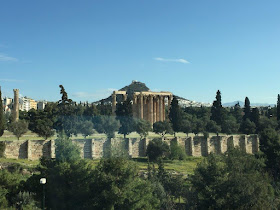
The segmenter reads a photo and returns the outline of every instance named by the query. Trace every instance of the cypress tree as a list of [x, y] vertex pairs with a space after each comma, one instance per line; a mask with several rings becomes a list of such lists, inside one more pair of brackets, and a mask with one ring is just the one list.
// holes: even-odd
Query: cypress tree
[[132, 105], [130, 100], [128, 98], [127, 100], [117, 104], [116, 111], [116, 119], [120, 121], [121, 126], [119, 129], [119, 133], [123, 134], [124, 136], [125, 139], [127, 137], [125, 136], [132, 132], [135, 131], [135, 122], [133, 118]]
[[241, 123], [242, 119], [242, 110], [240, 106], [239, 102], [236, 104], [235, 105], [233, 109], [233, 115], [238, 123]]
[[4, 133], [5, 127], [4, 115], [4, 111], [2, 102], [2, 98], [1, 87], [0, 88], [0, 135], [1, 137]]
[[277, 121], [279, 121], [280, 119], [280, 96], [278, 93], [277, 106]]
[[247, 119], [251, 119], [251, 111], [250, 102], [248, 97], [245, 98], [244, 113], [243, 120], [245, 121]]
[[253, 108], [252, 110], [251, 117], [251, 121], [254, 122], [257, 128], [259, 127], [259, 118], [260, 120], [259, 109], [257, 108]]
[[221, 92], [218, 90], [216, 94], [216, 99], [217, 100], [213, 101], [213, 105], [211, 109], [211, 117], [210, 119], [214, 121], [219, 125], [221, 125], [222, 121], [222, 109], [221, 96]]
[[172, 125], [173, 131], [174, 131], [174, 135], [175, 137], [175, 132], [177, 132], [181, 131], [182, 123], [183, 119], [182, 118], [181, 110], [179, 106], [177, 98], [174, 96], [172, 101], [171, 104], [169, 114], [169, 119]]

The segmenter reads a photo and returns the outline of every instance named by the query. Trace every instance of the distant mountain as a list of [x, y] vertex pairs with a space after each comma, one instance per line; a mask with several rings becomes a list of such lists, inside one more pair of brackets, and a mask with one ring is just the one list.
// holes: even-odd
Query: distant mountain
[[[261, 103], [251, 103], [250, 106], [253, 107], [264, 107], [269, 106], [274, 107], [275, 105], [276, 104]], [[239, 102], [239, 105], [242, 107], [244, 107], [244, 102], [240, 101], [234, 101], [234, 102], [223, 103], [223, 106], [226, 107], [231, 107], [238, 103]]]
[[[147, 84], [137, 81], [132, 81], [132, 83], [118, 90], [121, 91], [126, 91], [128, 95], [128, 98], [132, 99], [134, 92], [149, 91], [151, 90], [145, 85]], [[178, 98], [179, 105], [183, 107], [187, 107], [191, 106], [195, 107], [206, 106], [211, 106], [211, 104], [198, 102], [189, 100], [179, 96], [175, 96]], [[111, 103], [112, 99], [112, 97], [110, 96], [106, 98], [93, 103], [97, 104], [102, 102], [106, 104], [107, 103]], [[121, 98], [121, 96], [117, 95], [117, 101], [123, 100]]]

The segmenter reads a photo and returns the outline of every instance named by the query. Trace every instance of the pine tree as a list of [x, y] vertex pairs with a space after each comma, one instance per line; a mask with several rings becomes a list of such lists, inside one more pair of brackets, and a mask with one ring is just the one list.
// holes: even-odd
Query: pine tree
[[73, 100], [69, 99], [68, 98], [67, 92], [66, 92], [64, 87], [62, 86], [64, 85], [59, 85], [60, 89], [61, 87], [60, 94], [62, 94], [62, 97], [60, 101], [59, 100], [59, 105], [60, 103], [64, 105], [66, 104], [70, 104], [73, 102], [71, 101]]
[[5, 127], [4, 115], [4, 111], [2, 102], [2, 98], [1, 87], [0, 89], [0, 135], [1, 137], [4, 133]]
[[280, 119], [280, 96], [278, 93], [277, 106], [277, 121], [279, 121]]
[[57, 119], [54, 125], [54, 128], [58, 131], [64, 131], [67, 136], [69, 137], [73, 134], [76, 134], [77, 132], [76, 126], [77, 124], [75, 117], [77, 113], [75, 111], [75, 107], [73, 102], [70, 98], [69, 100], [67, 93], [64, 88], [63, 85], [59, 85], [60, 88], [61, 100], [58, 101], [57, 106], [57, 115], [58, 113]]
[[213, 101], [213, 105], [211, 109], [211, 117], [210, 119], [214, 121], [219, 125], [223, 124], [222, 123], [222, 109], [223, 109], [221, 101], [221, 92], [218, 90], [216, 94], [216, 99], [217, 100]]
[[250, 102], [248, 97], [245, 98], [244, 113], [243, 119], [245, 122], [246, 119], [250, 119], [251, 117], [251, 111]]
[[182, 120], [182, 112], [179, 106], [177, 98], [174, 96], [172, 101], [171, 104], [169, 114], [169, 119], [172, 125], [173, 131], [174, 131], [174, 135], [175, 137], [175, 132], [180, 132], [181, 130], [183, 118]]

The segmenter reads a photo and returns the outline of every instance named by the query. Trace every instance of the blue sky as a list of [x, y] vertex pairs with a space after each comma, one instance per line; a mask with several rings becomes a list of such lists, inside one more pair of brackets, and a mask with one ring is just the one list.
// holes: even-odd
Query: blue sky
[[31, 97], [37, 100], [45, 99], [55, 101], [60, 99], [59, 88], [60, 84], [64, 85], [69, 97], [77, 101], [94, 101], [109, 96], [112, 90], [121, 88], [135, 80], [143, 82], [152, 90], [157, 91], [161, 90], [168, 91], [191, 100], [203, 102], [212, 102], [218, 89], [222, 92], [222, 102], [241, 100], [248, 96], [251, 102], [276, 103], [277, 94], [280, 93], [280, 1], [216, 0], [195, 1], [191, 0], [126, 0], [97, 1], [92, 0], [72, 1], [53, 0], [43, 1], [2, 0], [0, 4], [0, 82], [3, 95], [12, 96], [12, 88], [19, 88], [22, 95]]

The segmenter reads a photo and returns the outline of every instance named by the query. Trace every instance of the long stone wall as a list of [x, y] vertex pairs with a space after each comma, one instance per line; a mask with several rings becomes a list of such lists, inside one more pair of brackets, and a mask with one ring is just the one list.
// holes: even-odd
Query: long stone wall
[[233, 147], [241, 147], [239, 148], [247, 153], [252, 154], [256, 154], [259, 150], [259, 139], [257, 135], [235, 135], [233, 136], [215, 136], [208, 138], [204, 138], [203, 136], [199, 136], [191, 137], [187, 138], [185, 142], [185, 148], [187, 155], [194, 156], [206, 156], [211, 153], [220, 154], [226, 152], [228, 148]]
[[[232, 136], [214, 136], [207, 138], [200, 136], [182, 138], [164, 139], [169, 145], [171, 141], [177, 141], [177, 143], [185, 149], [187, 155], [192, 156], [206, 156], [211, 153], [220, 154], [225, 153], [229, 147], [239, 147], [244, 151], [250, 154], [256, 154], [259, 150], [259, 139], [257, 135], [234, 135]], [[141, 157], [145, 157], [147, 145], [151, 139], [130, 138], [128, 139], [116, 138], [108, 140], [105, 138], [97, 138], [95, 139], [83, 139], [73, 140], [73, 142], [79, 146], [81, 150], [81, 157], [84, 158], [95, 159], [103, 157], [110, 151], [115, 153], [115, 154], [121, 151], [124, 152], [133, 158]], [[40, 157], [53, 158], [55, 157], [55, 140], [15, 140], [13, 141], [4, 141], [6, 146], [5, 147], [4, 155], [6, 158], [38, 160]]]

